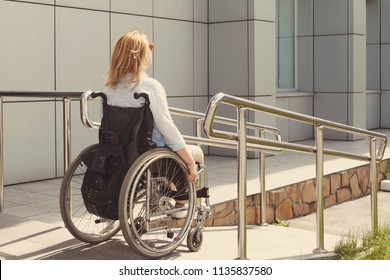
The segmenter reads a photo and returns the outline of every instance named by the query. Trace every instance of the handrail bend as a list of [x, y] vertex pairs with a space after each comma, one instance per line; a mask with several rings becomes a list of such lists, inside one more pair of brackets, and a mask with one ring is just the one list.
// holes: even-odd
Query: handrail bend
[[[217, 93], [210, 101], [205, 114], [204, 131], [207, 136], [211, 138], [224, 139], [235, 139], [236, 135], [227, 132], [213, 129], [213, 125], [217, 118], [216, 113], [220, 105], [224, 103], [237, 107], [245, 107], [254, 111], [266, 113], [293, 120], [302, 122], [313, 125], [358, 135], [366, 137], [374, 137], [381, 142], [376, 157], [377, 160], [381, 160], [383, 157], [387, 143], [387, 139], [386, 135], [372, 131], [346, 125], [326, 120], [275, 107], [252, 101], [223, 93]], [[255, 139], [248, 137], [248, 143], [259, 144], [264, 144], [272, 146], [276, 146], [281, 149], [301, 152], [314, 153], [317, 149], [306, 146], [287, 143], [274, 142], [271, 140]], [[350, 157], [354, 159], [369, 160], [370, 157], [358, 155], [332, 150], [328, 150], [324, 149], [325, 154], [334, 156], [338, 155], [343, 156]]]
[[[382, 159], [384, 154], [387, 143], [387, 137], [383, 134], [334, 122], [298, 113], [274, 107], [223, 93], [217, 93], [210, 101], [207, 108], [203, 129], [206, 136], [212, 139], [236, 140], [238, 152], [238, 199], [239, 209], [238, 240], [238, 259], [246, 259], [246, 164], [246, 148], [248, 144], [263, 145], [267, 147], [306, 153], [311, 153], [316, 155], [316, 175], [317, 217], [317, 225], [316, 229], [317, 239], [317, 247], [313, 252], [320, 253], [327, 252], [324, 248], [324, 197], [323, 195], [324, 155], [339, 156], [366, 161], [370, 161], [371, 199], [371, 217], [373, 231], [378, 227], [377, 188], [377, 161]], [[265, 113], [313, 125], [315, 128], [315, 136], [316, 144], [314, 147], [303, 145], [260, 138], [255, 139], [247, 135], [247, 130], [244, 119], [248, 110]], [[369, 138], [370, 142], [369, 149], [369, 155], [363, 155], [335, 150], [325, 149], [323, 141], [323, 132], [324, 128], [340, 131]], [[238, 119], [237, 122], [237, 134], [234, 135], [228, 132], [214, 129], [213, 126], [217, 119], [216, 115], [218, 109], [221, 104], [225, 104], [236, 107]], [[260, 179], [263, 185], [265, 182], [264, 162], [262, 162], [262, 172], [260, 172]], [[377, 150], [377, 144], [378, 140], [380, 145]]]

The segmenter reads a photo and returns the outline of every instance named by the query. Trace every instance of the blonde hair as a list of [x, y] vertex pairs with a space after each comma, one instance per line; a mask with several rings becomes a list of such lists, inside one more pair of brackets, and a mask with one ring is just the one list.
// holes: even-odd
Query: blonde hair
[[106, 87], [115, 87], [126, 75], [130, 74], [128, 78], [125, 82], [129, 84], [135, 81], [136, 82], [135, 86], [139, 84], [142, 75], [144, 71], [151, 63], [151, 51], [149, 48], [149, 43], [147, 37], [144, 33], [137, 31], [130, 31], [121, 36], [115, 44], [112, 56], [111, 65], [106, 78]]

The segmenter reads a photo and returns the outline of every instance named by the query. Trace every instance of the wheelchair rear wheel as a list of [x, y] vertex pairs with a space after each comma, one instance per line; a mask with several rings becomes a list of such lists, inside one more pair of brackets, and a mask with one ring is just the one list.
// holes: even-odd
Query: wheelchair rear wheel
[[[195, 208], [195, 189], [193, 184], [188, 181], [186, 167], [183, 161], [178, 157], [176, 153], [164, 148], [156, 148], [145, 153], [138, 158], [130, 168], [123, 182], [119, 202], [119, 216], [121, 229], [126, 240], [132, 249], [142, 256], [153, 259], [164, 257], [174, 251], [182, 242], [188, 233], [194, 216]], [[175, 208], [175, 201], [185, 201], [185, 207], [181, 208]]]
[[105, 219], [88, 212], [84, 204], [81, 191], [82, 182], [87, 168], [82, 159], [84, 155], [96, 149], [97, 144], [88, 147], [83, 150], [72, 163], [65, 174], [61, 185], [60, 194], [60, 209], [62, 218], [66, 227], [74, 237], [81, 241], [89, 243], [99, 243], [107, 240], [119, 232], [120, 228], [119, 221]]

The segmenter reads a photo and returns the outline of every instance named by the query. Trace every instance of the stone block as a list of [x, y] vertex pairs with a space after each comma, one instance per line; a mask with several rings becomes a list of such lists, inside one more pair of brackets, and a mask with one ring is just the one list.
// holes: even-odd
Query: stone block
[[293, 205], [293, 209], [294, 217], [304, 216], [310, 213], [310, 209], [309, 204], [305, 203], [294, 203]]
[[261, 222], [261, 207], [260, 205], [256, 205], [255, 208], [256, 213], [256, 217], [255, 224], [259, 225]]
[[307, 183], [308, 182], [300, 182], [301, 183], [298, 183], [299, 192], [301, 195], [303, 191]]
[[329, 207], [335, 205], [337, 202], [336, 198], [336, 194], [331, 194], [325, 198], [324, 201], [325, 207]]
[[285, 187], [284, 188], [286, 192], [287, 198], [290, 198], [291, 196], [291, 190], [292, 186], [290, 185], [289, 185]]
[[300, 202], [300, 191], [299, 184], [295, 184], [291, 186], [290, 198], [293, 203]]
[[[272, 206], [266, 206], [266, 211], [265, 209], [266, 215], [266, 223], [270, 224], [274, 223], [275, 219], [275, 212]], [[257, 205], [256, 208], [256, 214], [257, 212], [256, 220], [256, 224], [261, 224], [261, 212], [260, 205]]]
[[359, 167], [356, 172], [356, 173], [358, 177], [360, 187], [363, 192], [364, 193], [366, 194], [369, 186], [370, 176], [370, 170], [369, 166], [366, 165], [366, 166]]
[[363, 196], [363, 193], [360, 187], [359, 181], [356, 173], [351, 177], [350, 182], [350, 184], [351, 194], [353, 198], [359, 197]]
[[266, 192], [266, 203], [267, 205], [270, 204], [270, 192]]
[[349, 189], [347, 188], [344, 188], [337, 190], [336, 194], [337, 198], [337, 203], [341, 203], [347, 201], [349, 201], [351, 198], [351, 193]]
[[379, 169], [378, 169], [381, 173], [386, 174], [388, 171], [388, 164], [387, 160], [383, 160], [385, 161], [381, 161], [379, 164]]
[[281, 219], [290, 219], [294, 217], [292, 207], [293, 204], [292, 203], [289, 199], [285, 199], [277, 208], [275, 213], [276, 219], [280, 218]]
[[214, 217], [213, 222], [213, 226], [222, 226], [235, 225], [235, 213], [233, 212], [223, 217]]
[[287, 198], [287, 194], [285, 190], [286, 189], [276, 189], [278, 190], [271, 191], [270, 194], [270, 204], [276, 206], [274, 207], [278, 207], [282, 201], [283, 201]]
[[356, 174], [356, 168], [352, 168], [354, 169], [347, 170], [347, 172], [350, 179], [352, 177], [355, 172]]
[[212, 227], [213, 225], [213, 216], [209, 217], [211, 218], [206, 219], [205, 223], [204, 224], [205, 227]]
[[235, 210], [235, 201], [226, 201], [228, 202], [224, 202], [214, 205], [213, 210], [213, 214], [215, 217], [216, 218], [224, 217], [230, 213], [234, 212]]
[[316, 201], [316, 187], [314, 183], [314, 181], [308, 181], [305, 186], [301, 194], [302, 201], [308, 203], [310, 203]]
[[247, 200], [246, 203], [247, 207], [250, 207], [256, 205], [256, 196], [259, 196], [257, 195], [249, 195], [251, 196], [247, 196]]
[[[340, 174], [332, 174], [331, 177], [331, 193], [334, 194], [341, 186], [342, 179]], [[348, 176], [347, 175], [343, 176], [348, 178]]]
[[[348, 187], [350, 183], [350, 179], [349, 178], [348, 173], [347, 171], [343, 171], [343, 173], [342, 171], [340, 175], [341, 177], [341, 187]], [[335, 189], [335, 192], [333, 193], [335, 193], [337, 189]]]
[[323, 196], [326, 197], [330, 194], [331, 190], [331, 181], [329, 176], [325, 176], [327, 177], [324, 177], [324, 183], [323, 192]]
[[317, 203], [315, 202], [311, 202], [313, 203], [309, 203], [309, 209], [310, 213], [315, 212], [317, 209]]
[[253, 195], [254, 197], [253, 202], [254, 200], [254, 205], [257, 205], [261, 203], [261, 198], [262, 194], [260, 193]]
[[256, 224], [256, 206], [250, 206], [252, 207], [247, 207], [246, 211], [248, 212], [246, 214], [247, 218], [247, 224], [253, 225]]
[[379, 173], [377, 177], [377, 181], [380, 182], [385, 179], [385, 175], [383, 173]]

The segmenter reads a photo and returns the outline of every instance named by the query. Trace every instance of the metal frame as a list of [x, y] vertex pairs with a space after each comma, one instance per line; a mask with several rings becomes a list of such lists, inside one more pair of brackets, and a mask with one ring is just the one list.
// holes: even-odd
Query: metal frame
[[[210, 100], [206, 113], [204, 124], [204, 131], [207, 136], [212, 139], [216, 139], [237, 140], [239, 168], [238, 173], [246, 173], [246, 163], [240, 156], [244, 158], [246, 145], [241, 142], [245, 141], [248, 144], [263, 145], [269, 148], [276, 148], [298, 152], [316, 154], [317, 216], [317, 223], [316, 227], [317, 239], [317, 246], [313, 251], [317, 253], [327, 252], [324, 248], [324, 207], [323, 188], [324, 182], [323, 178], [324, 174], [324, 155], [338, 156], [366, 161], [370, 162], [371, 177], [370, 177], [372, 189], [371, 196], [371, 205], [372, 227], [374, 231], [378, 226], [377, 191], [378, 186], [377, 181], [377, 161], [382, 159], [384, 154], [387, 143], [387, 137], [383, 134], [338, 123], [270, 106], [233, 96], [222, 93], [219, 93]], [[244, 120], [245, 116], [240, 113], [238, 119], [238, 125], [240, 128], [237, 134], [233, 136], [230, 132], [216, 130], [213, 128], [216, 118], [216, 112], [221, 104], [231, 105], [241, 111], [248, 110], [265, 113], [309, 124], [315, 126], [315, 137], [316, 143], [315, 147], [265, 139], [260, 137], [255, 139], [246, 135], [246, 129]], [[323, 132], [324, 128], [340, 131], [365, 137], [370, 138], [369, 156], [328, 149], [324, 149], [323, 136]], [[240, 259], [246, 259], [246, 242], [244, 233], [246, 221], [243, 217], [246, 217], [246, 197], [242, 196], [246, 187], [244, 180], [238, 179], [238, 184], [239, 202], [239, 208], [240, 216], [238, 228], [238, 237], [239, 241], [238, 254]], [[260, 180], [264, 184], [264, 172], [260, 172]], [[238, 174], [239, 179], [245, 177], [245, 174]], [[380, 144], [378, 151], [376, 147], [378, 140]], [[240, 240], [243, 235], [245, 240]]]

